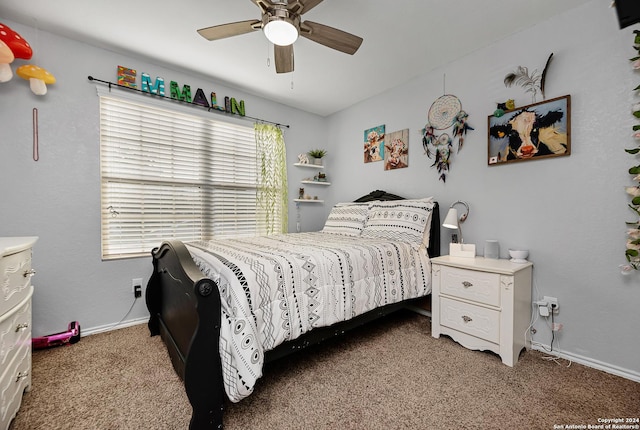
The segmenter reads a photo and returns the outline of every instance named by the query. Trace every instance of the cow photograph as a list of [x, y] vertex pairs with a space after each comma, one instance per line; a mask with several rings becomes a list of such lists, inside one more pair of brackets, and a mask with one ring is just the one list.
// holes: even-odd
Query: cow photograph
[[493, 115], [488, 117], [488, 164], [493, 165], [511, 162], [568, 155], [570, 154], [570, 95], [564, 96], [518, 108], [507, 112], [500, 116]]

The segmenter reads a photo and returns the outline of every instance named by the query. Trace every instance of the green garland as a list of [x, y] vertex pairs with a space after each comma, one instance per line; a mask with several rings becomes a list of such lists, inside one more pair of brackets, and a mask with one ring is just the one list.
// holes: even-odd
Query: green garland
[[255, 123], [254, 128], [256, 133], [257, 157], [259, 177], [258, 182], [258, 206], [260, 211], [259, 215], [260, 235], [267, 235], [287, 232], [288, 216], [288, 194], [286, 162], [286, 152], [284, 139], [281, 128], [270, 124]]
[[[631, 197], [631, 202], [628, 206], [634, 213], [639, 218], [632, 222], [627, 222], [628, 229], [625, 254], [628, 264], [620, 266], [623, 273], [628, 273], [634, 270], [640, 270], [640, 165], [629, 168], [629, 174], [634, 175], [633, 180], [638, 183], [634, 186], [626, 187], [626, 191]], [[633, 70], [640, 70], [640, 30], [634, 30], [634, 49], [637, 51], [638, 55], [631, 59]], [[640, 142], [640, 124], [633, 125], [633, 137]], [[640, 118], [640, 102], [633, 105], [632, 110], [633, 114], [636, 118]], [[625, 149], [626, 152], [633, 155], [640, 153], [640, 143], [636, 148], [630, 149]], [[640, 91], [640, 84], [634, 90], [635, 91]]]

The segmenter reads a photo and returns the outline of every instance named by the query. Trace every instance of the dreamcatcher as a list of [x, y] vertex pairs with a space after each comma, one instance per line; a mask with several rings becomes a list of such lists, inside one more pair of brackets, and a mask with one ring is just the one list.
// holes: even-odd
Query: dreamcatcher
[[[447, 173], [449, 169], [451, 154], [454, 140], [457, 140], [457, 153], [462, 148], [467, 131], [474, 129], [467, 124], [468, 114], [462, 109], [462, 105], [459, 99], [453, 95], [443, 95], [436, 100], [431, 106], [428, 112], [428, 121], [424, 129], [421, 130], [423, 147], [426, 153], [429, 158], [434, 158], [434, 162], [430, 167], [436, 167], [439, 174], [439, 179], [445, 182]], [[451, 128], [450, 134], [446, 132], [436, 135], [436, 130], [448, 130]]]

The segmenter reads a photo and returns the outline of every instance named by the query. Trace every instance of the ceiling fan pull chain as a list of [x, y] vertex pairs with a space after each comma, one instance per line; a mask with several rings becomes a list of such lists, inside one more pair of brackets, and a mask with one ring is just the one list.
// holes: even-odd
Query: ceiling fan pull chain
[[270, 67], [270, 57], [271, 49], [271, 45], [267, 40], [267, 45], [266, 43], [267, 49], [267, 67]]

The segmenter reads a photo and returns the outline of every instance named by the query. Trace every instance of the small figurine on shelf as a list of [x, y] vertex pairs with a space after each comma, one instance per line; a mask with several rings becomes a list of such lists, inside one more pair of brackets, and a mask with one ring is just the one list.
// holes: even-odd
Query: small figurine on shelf
[[305, 190], [303, 189], [305, 188], [299, 188], [299, 193], [298, 197], [299, 199], [303, 199]]
[[326, 174], [322, 172], [319, 172], [317, 176], [317, 181], [321, 182], [325, 182], [326, 180]]
[[308, 154], [299, 154], [298, 156], [299, 164], [309, 164], [309, 159], [307, 155]]

